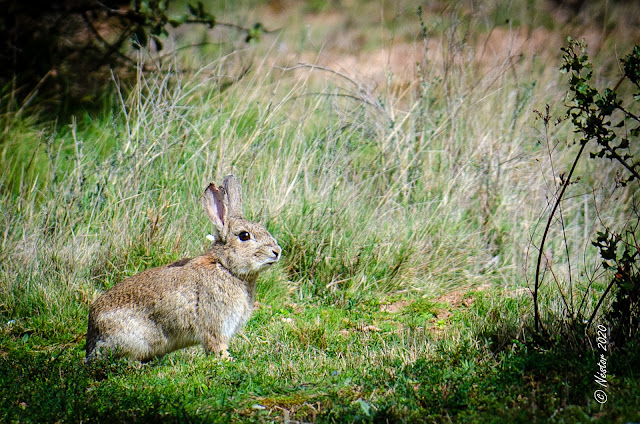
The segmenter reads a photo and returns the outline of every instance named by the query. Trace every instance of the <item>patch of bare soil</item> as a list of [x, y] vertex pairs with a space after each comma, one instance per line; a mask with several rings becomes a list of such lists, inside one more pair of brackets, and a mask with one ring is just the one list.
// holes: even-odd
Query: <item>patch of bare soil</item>
[[381, 312], [385, 312], [393, 314], [400, 312], [405, 308], [412, 303], [411, 301], [407, 300], [399, 300], [401, 301], [397, 301], [390, 304], [383, 304], [380, 308]]
[[[370, 7], [356, 17], [356, 8], [349, 8], [349, 4], [313, 13], [306, 11], [304, 3], [294, 1], [274, 0], [260, 10], [259, 14], [268, 27], [279, 27], [305, 38], [298, 45], [283, 35], [278, 42], [276, 58], [271, 60], [271, 66], [288, 68], [302, 63], [315, 65], [336, 71], [369, 88], [387, 90], [402, 95], [418, 82], [418, 68], [427, 69], [443, 76], [453, 67], [465, 67], [471, 76], [481, 76], [494, 71], [522, 73], [531, 71], [532, 63], [560, 63], [560, 49], [569, 34], [576, 39], [585, 38], [592, 51], [598, 51], [607, 45], [607, 39], [618, 38], [618, 42], [628, 42], [636, 32], [636, 41], [640, 41], [637, 28], [625, 30], [629, 20], [620, 20], [620, 27], [603, 28], [602, 24], [577, 21], [570, 25], [558, 19], [554, 30], [541, 27], [497, 25], [488, 31], [482, 30], [481, 25], [467, 33], [452, 28], [423, 38], [417, 16], [406, 13], [397, 19], [396, 29], [390, 30], [389, 14], [397, 13], [381, 4], [377, 17]], [[426, 7], [423, 17], [426, 26], [430, 28], [448, 14], [453, 14], [451, 5], [443, 3], [442, 7]], [[309, 68], [298, 68], [296, 72], [309, 72]], [[554, 13], [552, 9], [546, 12], [553, 19]], [[415, 6], [406, 4], [404, 10]], [[460, 13], [472, 13], [464, 10]]]

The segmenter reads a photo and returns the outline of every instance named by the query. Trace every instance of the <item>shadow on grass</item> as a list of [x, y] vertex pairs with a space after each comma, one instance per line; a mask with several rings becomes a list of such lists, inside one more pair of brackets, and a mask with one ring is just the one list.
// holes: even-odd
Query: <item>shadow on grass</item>
[[[532, 422], [639, 422], [640, 418], [637, 403], [640, 398], [640, 351], [638, 344], [631, 342], [625, 348], [607, 355], [607, 402], [600, 404], [594, 398], [594, 391], [600, 388], [593, 376], [599, 369], [600, 354], [592, 350], [567, 350], [560, 341], [544, 348], [516, 341], [497, 350], [485, 334], [485, 345], [469, 341], [447, 346], [440, 344], [430, 354], [404, 366], [398, 360], [392, 368], [374, 367], [354, 372], [348, 383], [337, 385], [330, 381], [319, 382], [312, 387], [299, 387], [318, 408], [313, 411], [298, 410], [294, 418], [309, 422]], [[109, 357], [86, 366], [79, 346], [57, 354], [13, 346], [9, 353], [0, 358], [0, 422], [254, 422], [279, 420], [287, 408], [293, 409], [289, 383], [275, 380], [247, 382], [248, 376], [237, 374], [245, 368], [223, 365], [218, 368], [208, 363], [160, 360], [143, 365]], [[253, 409], [257, 392], [266, 399], [289, 393], [278, 412]], [[208, 387], [202, 391], [203, 381]]]
[[[55, 358], [49, 353], [15, 350], [10, 355], [0, 359], [0, 390], [2, 394], [0, 409], [0, 422], [127, 422], [212, 422], [211, 416], [200, 418], [190, 410], [182, 392], [169, 390], [165, 387], [146, 387], [135, 384], [136, 375], [145, 372], [144, 367], [121, 360], [106, 359], [87, 366], [78, 352], [64, 352]], [[133, 384], [122, 383], [110, 384], [109, 379], [117, 380], [130, 379]], [[218, 417], [225, 418], [222, 412]]]
[[[437, 422], [449, 420], [469, 422], [530, 422], [533, 418], [547, 422], [639, 422], [640, 416], [637, 406], [640, 393], [640, 354], [637, 344], [631, 343], [626, 348], [607, 356], [607, 387], [603, 389], [595, 380], [594, 374], [599, 371], [600, 354], [592, 350], [566, 351], [561, 342], [544, 349], [514, 341], [512, 345], [497, 353], [485, 348], [479, 349], [465, 345], [453, 350], [442, 350], [432, 359], [421, 359], [405, 368], [397, 380], [396, 389], [401, 398], [406, 398], [410, 413], [398, 409], [399, 405], [393, 401], [379, 412], [393, 417], [401, 416], [414, 422]], [[601, 404], [594, 399], [594, 392], [602, 388], [609, 399]]]

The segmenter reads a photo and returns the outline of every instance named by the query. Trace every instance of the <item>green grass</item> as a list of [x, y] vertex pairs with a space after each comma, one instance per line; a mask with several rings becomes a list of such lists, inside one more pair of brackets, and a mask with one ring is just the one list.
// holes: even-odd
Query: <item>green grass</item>
[[2, 357], [2, 421], [54, 421], [177, 422], [280, 421], [286, 418], [304, 421], [370, 422], [377, 421], [441, 422], [455, 419], [473, 422], [525, 422], [533, 415], [546, 422], [588, 422], [597, 417], [599, 422], [620, 422], [637, 419], [637, 382], [622, 375], [637, 374], [638, 354], [634, 347], [610, 356], [612, 382], [608, 403], [602, 408], [593, 399], [594, 383], [591, 376], [596, 368], [596, 356], [591, 350], [571, 355], [559, 347], [546, 350], [535, 349], [515, 340], [499, 350], [489, 340], [473, 336], [479, 319], [506, 313], [489, 305], [499, 294], [495, 292], [468, 293], [468, 306], [418, 301], [395, 313], [387, 312], [373, 299], [342, 308], [305, 303], [277, 305], [262, 304], [244, 333], [231, 344], [234, 362], [221, 362], [203, 355], [199, 348], [177, 352], [145, 365], [110, 358], [89, 367], [83, 364], [82, 342], [48, 344], [34, 334], [20, 337], [18, 330], [5, 334], [11, 354]]
[[[178, 72], [169, 64], [158, 74], [139, 74], [134, 81], [114, 84], [114, 94], [99, 111], [78, 111], [70, 121], [46, 119], [8, 106], [1, 118], [0, 161], [0, 419], [4, 422], [273, 422], [625, 422], [640, 421], [637, 343], [608, 355], [609, 401], [601, 407], [593, 398], [598, 356], [583, 336], [568, 343], [561, 328], [550, 326], [556, 339], [543, 344], [532, 338], [531, 265], [544, 218], [559, 177], [571, 159], [570, 128], [564, 123], [546, 130], [533, 111], [547, 104], [559, 115], [565, 84], [559, 72], [559, 45], [538, 53], [554, 60], [528, 56], [478, 61], [474, 54], [494, 26], [502, 26], [507, 15], [524, 28], [531, 3], [514, 2], [509, 8], [492, 6], [480, 11], [452, 5], [424, 9], [422, 23], [441, 50], [422, 43], [419, 18], [413, 5], [386, 6], [381, 17], [369, 10], [360, 28], [352, 4], [335, 9], [346, 15], [345, 36], [368, 34], [366, 52], [388, 47], [392, 37], [424, 47], [426, 54], [417, 61], [418, 71], [410, 82], [391, 72], [377, 86], [360, 74], [338, 75], [310, 67], [287, 71], [270, 65], [295, 65], [280, 43], [296, 46], [304, 53], [344, 54], [331, 40], [321, 47], [313, 37], [325, 29], [315, 26], [305, 36], [303, 25], [292, 20], [290, 28], [244, 53], [254, 66], [241, 80], [231, 85], [215, 73], [233, 74], [235, 62], [195, 55], [175, 60], [201, 70], [195, 74]], [[193, 347], [143, 365], [110, 357], [90, 367], [83, 363], [88, 306], [99, 294], [128, 275], [203, 251], [211, 229], [197, 199], [205, 186], [232, 171], [244, 182], [246, 216], [264, 222], [283, 248], [283, 260], [260, 279], [255, 316], [229, 346], [234, 362], [219, 362]], [[587, 163], [563, 206], [565, 245], [560, 224], [554, 225], [547, 252], [558, 287], [548, 271], [542, 291], [543, 315], [548, 322], [562, 321], [564, 309], [558, 288], [573, 293], [570, 303], [591, 311], [606, 286], [592, 238], [600, 222], [617, 222], [630, 212], [611, 195], [616, 169]], [[602, 47], [595, 60], [604, 66], [602, 84], [618, 81], [610, 61], [612, 51]], [[291, 16], [321, 14], [335, 5], [318, 2], [288, 12]], [[229, 11], [229, 16], [250, 16], [263, 10], [253, 4], [254, 11]], [[622, 43], [631, 42], [624, 31], [610, 34]], [[631, 189], [613, 194], [631, 200], [636, 194]], [[562, 31], [585, 29], [574, 24], [562, 27]], [[590, 189], [594, 182], [601, 184], [595, 197]], [[546, 11], [534, 19], [548, 21]], [[592, 274], [601, 278], [588, 286]]]

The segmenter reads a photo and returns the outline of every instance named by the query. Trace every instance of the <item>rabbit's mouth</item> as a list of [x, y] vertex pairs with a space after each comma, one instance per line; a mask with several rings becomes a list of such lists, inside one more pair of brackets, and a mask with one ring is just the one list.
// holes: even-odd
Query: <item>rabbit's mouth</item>
[[272, 249], [270, 254], [265, 261], [266, 265], [271, 265], [279, 261], [281, 254], [281, 250], [280, 246], [276, 246], [276, 247]]
[[274, 255], [270, 257], [268, 257], [262, 261], [263, 265], [263, 266], [267, 267], [272, 265], [279, 261], [279, 256], [281, 255], [277, 254], [279, 255]]
[[259, 263], [259, 268], [262, 269], [269, 267], [279, 261], [281, 254], [281, 250], [279, 246], [275, 247], [277, 248], [273, 248], [267, 255], [263, 252], [256, 258]]

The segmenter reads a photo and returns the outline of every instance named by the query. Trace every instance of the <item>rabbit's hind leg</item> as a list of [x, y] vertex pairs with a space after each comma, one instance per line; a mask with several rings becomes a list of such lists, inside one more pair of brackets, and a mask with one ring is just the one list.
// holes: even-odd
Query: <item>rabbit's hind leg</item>
[[129, 311], [117, 311], [101, 316], [101, 326], [104, 330], [96, 344], [96, 350], [109, 349], [122, 356], [141, 361], [147, 361], [155, 357], [162, 356], [167, 353], [168, 341], [161, 327], [147, 316]]

